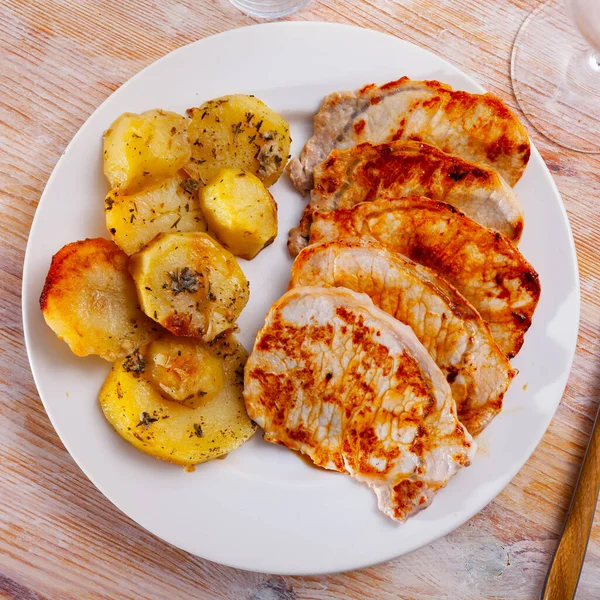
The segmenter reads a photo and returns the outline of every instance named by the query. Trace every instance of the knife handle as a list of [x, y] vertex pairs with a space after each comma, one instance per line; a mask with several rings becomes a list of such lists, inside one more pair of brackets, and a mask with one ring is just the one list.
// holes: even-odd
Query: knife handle
[[540, 600], [570, 600], [574, 598], [585, 555], [591, 528], [593, 522], [600, 484], [600, 405], [571, 502], [563, 530], [551, 564]]

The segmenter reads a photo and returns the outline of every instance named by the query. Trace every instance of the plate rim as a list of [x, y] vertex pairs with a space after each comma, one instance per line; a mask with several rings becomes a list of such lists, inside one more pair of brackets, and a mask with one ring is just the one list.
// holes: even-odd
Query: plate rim
[[[155, 533], [127, 512], [104, 491], [104, 487], [80, 463], [61, 434], [60, 429], [52, 415], [52, 410], [41, 394], [31, 349], [31, 333], [27, 305], [30, 301], [31, 292], [26, 287], [31, 262], [29, 258], [33, 235], [39, 224], [39, 210], [57, 174], [58, 167], [82, 132], [88, 122], [123, 88], [133, 85], [148, 69], [178, 53], [209, 39], [236, 36], [240, 30], [273, 28], [284, 29], [296, 29], [327, 28], [352, 31], [360, 30], [388, 38], [392, 37], [400, 44], [414, 48], [433, 57], [454, 72], [458, 73], [481, 93], [487, 92], [479, 82], [461, 68], [427, 48], [389, 33], [357, 25], [319, 21], [298, 21], [294, 20], [254, 24], [235, 28], [200, 38], [177, 48], [155, 60], [133, 75], [103, 100], [87, 117], [65, 147], [54, 166], [41, 195], [29, 230], [23, 263], [21, 293], [22, 324], [27, 357], [38, 395], [54, 430], [75, 464], [108, 501], [129, 519], [164, 542], [205, 560], [213, 562], [217, 560], [202, 555], [180, 543], [176, 544]], [[490, 498], [477, 504], [477, 509], [470, 514], [439, 528], [434, 534], [405, 552], [373, 561], [358, 561], [346, 568], [340, 569], [305, 570], [301, 568], [289, 571], [257, 569], [218, 558], [218, 564], [247, 571], [281, 575], [324, 575], [371, 567], [415, 551], [446, 536], [474, 517], [498, 496], [516, 476], [531, 457], [550, 427], [569, 381], [577, 348], [577, 342], [580, 325], [581, 303], [580, 281], [577, 254], [571, 225], [562, 197], [553, 177], [530, 136], [532, 154], [542, 161], [551, 186], [558, 198], [561, 215], [567, 228], [572, 270], [574, 276], [576, 312], [569, 359], [565, 363], [566, 375], [560, 396], [553, 409], [547, 425], [539, 435], [533, 436], [514, 473], [503, 477], [496, 493]]]

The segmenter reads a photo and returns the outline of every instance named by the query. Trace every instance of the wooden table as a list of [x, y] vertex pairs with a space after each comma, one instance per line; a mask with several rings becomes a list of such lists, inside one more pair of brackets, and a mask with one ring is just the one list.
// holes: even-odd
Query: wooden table
[[[127, 79], [165, 53], [199, 38], [254, 22], [223, 0], [45, 0], [0, 0], [0, 202], [2, 207], [0, 265], [0, 597], [15, 599], [168, 598], [275, 600], [351, 598], [396, 599], [537, 599], [563, 520], [600, 395], [600, 158], [565, 151], [530, 130], [563, 195], [577, 244], [582, 288], [582, 315], [577, 356], [564, 398], [541, 445], [507, 489], [479, 515], [444, 539], [407, 556], [370, 569], [326, 577], [274, 577], [227, 568], [194, 557], [164, 543], [131, 522], [100, 494], [75, 465], [50, 425], [32, 381], [23, 341], [20, 305], [21, 272], [28, 231], [45, 182], [69, 140], [96, 107]], [[515, 108], [509, 76], [509, 60], [513, 39], [536, 0], [357, 0], [349, 2], [323, 0], [310, 3], [295, 19], [348, 22], [390, 33], [425, 47], [451, 60]], [[600, 599], [600, 515], [598, 511], [577, 598], [583, 600]]]

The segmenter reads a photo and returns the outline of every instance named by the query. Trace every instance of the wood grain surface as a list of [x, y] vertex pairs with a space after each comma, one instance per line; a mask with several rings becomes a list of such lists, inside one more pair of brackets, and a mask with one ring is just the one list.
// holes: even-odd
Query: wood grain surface
[[[102, 496], [79, 470], [62, 445], [43, 410], [30, 373], [23, 340], [20, 303], [21, 274], [27, 236], [43, 186], [69, 140], [99, 104], [132, 75], [167, 52], [196, 39], [254, 22], [223, 0], [0, 0], [0, 351], [0, 597], [15, 599], [225, 599], [229, 600], [432, 599], [537, 599], [560, 532], [600, 395], [600, 158], [565, 151], [529, 129], [562, 193], [577, 244], [582, 290], [581, 325], [576, 358], [565, 396], [544, 439], [530, 460], [504, 492], [477, 516], [449, 536], [407, 556], [373, 568], [325, 577], [274, 577], [227, 568], [193, 557], [164, 543], [130, 521]], [[513, 38], [537, 0], [320, 0], [315, 0], [293, 18], [352, 23], [390, 33], [439, 53], [475, 77], [481, 84], [516, 108], [509, 77], [509, 61]], [[578, 600], [600, 599], [600, 514], [598, 510], [577, 595]]]

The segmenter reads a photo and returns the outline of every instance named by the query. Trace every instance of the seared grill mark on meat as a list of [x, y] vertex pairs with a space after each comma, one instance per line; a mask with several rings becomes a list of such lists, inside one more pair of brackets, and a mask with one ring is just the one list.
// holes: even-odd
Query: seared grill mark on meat
[[501, 232], [514, 242], [518, 241], [523, 229], [523, 210], [514, 192], [496, 171], [445, 153], [426, 144], [414, 142], [393, 142], [375, 146], [365, 143], [346, 150], [334, 150], [326, 161], [314, 169], [314, 186], [309, 204], [306, 208], [299, 226], [290, 232], [289, 248], [293, 255], [306, 245], [314, 212], [327, 212], [341, 208], [351, 208], [362, 201], [370, 201], [382, 197], [398, 198], [413, 195], [424, 196], [454, 205], [481, 224]]
[[364, 119], [362, 119], [354, 123], [353, 127], [356, 134], [358, 135], [362, 132], [366, 125], [366, 123]]
[[370, 83], [357, 92], [340, 92], [326, 96], [314, 120], [314, 134], [304, 147], [299, 158], [291, 161], [289, 169], [294, 185], [304, 193], [313, 188], [313, 169], [327, 157], [333, 149], [346, 149], [363, 142], [378, 144], [395, 140], [409, 140], [425, 142], [444, 151], [493, 168], [512, 186], [520, 179], [530, 157], [530, 145], [526, 130], [516, 117], [501, 100], [489, 94], [472, 94], [454, 89], [437, 81], [413, 81], [404, 77], [378, 87]]
[[[341, 287], [367, 294], [378, 307], [410, 327], [441, 370], [450, 385], [460, 420], [472, 434], [479, 433], [501, 409], [503, 396], [516, 372], [511, 367], [506, 357], [495, 342], [488, 327], [471, 304], [452, 286], [429, 269], [399, 255], [395, 255], [373, 240], [348, 238], [309, 246], [298, 255], [292, 268], [290, 288], [306, 286]], [[404, 375], [397, 371], [396, 376], [400, 379]]]
[[397, 514], [403, 514], [411, 505], [418, 504], [420, 505], [428, 501], [422, 490], [422, 481], [417, 481], [405, 480], [393, 487], [393, 501], [397, 508], [396, 509]]
[[[457, 421], [454, 402], [444, 377], [410, 329], [374, 306], [368, 296], [339, 288], [304, 287], [291, 290], [273, 305], [258, 336], [245, 370], [244, 395], [249, 415], [265, 430], [265, 439], [305, 453], [319, 466], [347, 473], [371, 486], [377, 494], [381, 511], [394, 519], [402, 520], [429, 504], [435, 494], [460, 467], [470, 464], [475, 448], [473, 440]], [[417, 496], [404, 492], [403, 481], [421, 490]]]
[[497, 343], [509, 358], [515, 356], [522, 346], [524, 335], [530, 325], [541, 292], [538, 275], [513, 244], [501, 234], [481, 226], [450, 205], [426, 198], [410, 197], [396, 200], [384, 199], [358, 204], [353, 209], [316, 214], [311, 229], [310, 242], [328, 241], [344, 237], [356, 237], [371, 236], [388, 248], [430, 268], [454, 286], [473, 305], [488, 324]]

